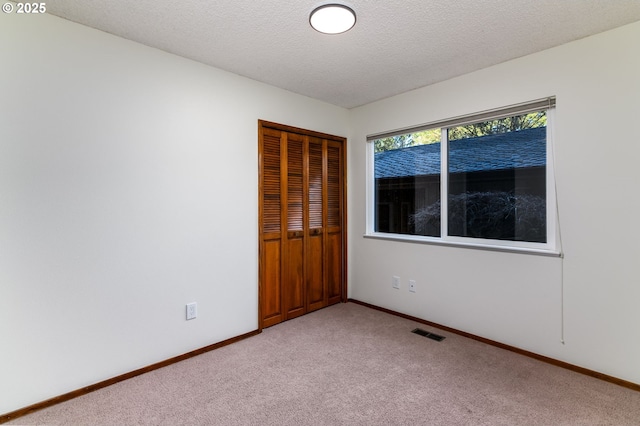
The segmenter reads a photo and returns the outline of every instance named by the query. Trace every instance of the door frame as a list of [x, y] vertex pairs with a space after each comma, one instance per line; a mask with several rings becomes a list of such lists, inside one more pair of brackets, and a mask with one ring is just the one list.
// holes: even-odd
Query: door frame
[[262, 175], [263, 153], [262, 149], [263, 145], [263, 129], [268, 128], [291, 133], [339, 142], [342, 144], [342, 197], [341, 201], [342, 205], [342, 221], [341, 225], [342, 233], [342, 276], [340, 294], [340, 299], [341, 303], [346, 303], [348, 299], [347, 294], [347, 285], [348, 267], [347, 256], [348, 252], [347, 241], [347, 144], [347, 138], [324, 133], [258, 119], [258, 244], [259, 248], [258, 253], [258, 332], [263, 329], [262, 307], [263, 289], [263, 284], [262, 279], [265, 267], [262, 262], [263, 246], [262, 238], [263, 230]]

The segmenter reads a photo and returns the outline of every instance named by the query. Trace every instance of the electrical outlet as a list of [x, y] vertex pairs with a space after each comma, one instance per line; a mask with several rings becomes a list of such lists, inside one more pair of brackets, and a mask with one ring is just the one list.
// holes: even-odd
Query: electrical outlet
[[186, 320], [188, 320], [195, 319], [197, 315], [197, 303], [193, 302], [195, 303], [190, 303], [186, 305]]
[[396, 276], [392, 276], [392, 287], [396, 289], [400, 289], [400, 277]]
[[409, 291], [415, 293], [416, 291], [416, 281], [414, 280], [409, 280]]

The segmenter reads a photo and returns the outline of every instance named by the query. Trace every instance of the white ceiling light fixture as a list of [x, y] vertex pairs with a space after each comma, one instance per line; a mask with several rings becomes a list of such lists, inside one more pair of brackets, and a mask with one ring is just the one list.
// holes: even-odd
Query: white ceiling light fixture
[[311, 12], [309, 20], [312, 27], [319, 32], [327, 34], [338, 34], [343, 33], [349, 30], [355, 25], [356, 19], [355, 12], [349, 7], [339, 4], [326, 4], [315, 9]]

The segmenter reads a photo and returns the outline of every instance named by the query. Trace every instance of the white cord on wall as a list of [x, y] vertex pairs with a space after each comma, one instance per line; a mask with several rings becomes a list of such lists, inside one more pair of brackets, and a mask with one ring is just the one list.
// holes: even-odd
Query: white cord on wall
[[[559, 209], [558, 192], [557, 177], [556, 170], [555, 139], [554, 135], [551, 135], [551, 141], [550, 148], [553, 166], [553, 176], [554, 190], [557, 238], [557, 249], [560, 254], [560, 340], [561, 344], [565, 345], [565, 300], [564, 277], [564, 257], [562, 239], [561, 225]], [[550, 106], [548, 113], [551, 112], [552, 117], [547, 117], [551, 119], [550, 127], [548, 121], [548, 132], [553, 132], [553, 127], [555, 115], [555, 108], [553, 111]]]

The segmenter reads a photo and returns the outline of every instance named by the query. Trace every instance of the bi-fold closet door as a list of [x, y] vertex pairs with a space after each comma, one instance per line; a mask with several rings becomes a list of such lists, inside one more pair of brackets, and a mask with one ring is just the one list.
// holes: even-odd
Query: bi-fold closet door
[[260, 318], [262, 328], [341, 301], [344, 297], [345, 248], [344, 239], [344, 138], [310, 132], [260, 121]]

